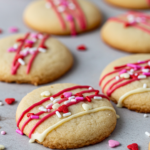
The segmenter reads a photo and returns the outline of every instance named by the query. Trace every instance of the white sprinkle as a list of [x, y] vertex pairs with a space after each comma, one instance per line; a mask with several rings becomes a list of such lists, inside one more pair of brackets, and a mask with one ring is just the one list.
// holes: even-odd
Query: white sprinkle
[[42, 105], [40, 108], [39, 106], [39, 110], [46, 112], [47, 112], [47, 108], [46, 110]]
[[52, 108], [56, 110], [57, 109], [61, 106], [57, 103], [56, 103], [54, 104], [53, 104]]
[[138, 79], [143, 79], [147, 77], [144, 75], [140, 75], [139, 74]]
[[43, 39], [43, 35], [42, 34], [38, 34], [38, 38], [41, 39]]
[[147, 88], [147, 84], [143, 84], [143, 88]]
[[59, 5], [60, 4], [60, 0], [55, 0], [54, 3], [55, 5]]
[[147, 118], [149, 116], [146, 114], [144, 114], [144, 118]]
[[150, 60], [148, 63], [149, 67], [150, 65]]
[[146, 131], [145, 134], [146, 135], [149, 137], [150, 137], [150, 133]]
[[145, 73], [149, 72], [149, 69], [142, 69], [142, 72], [147, 72]]
[[132, 69], [129, 71], [133, 73], [134, 71], [134, 69]]
[[45, 51], [47, 50], [43, 48], [39, 48], [38, 50], [43, 53], [47, 52]]
[[2, 104], [4, 103], [0, 102], [0, 106], [4, 105]]
[[33, 38], [32, 41], [35, 42], [38, 40], [35, 38]]
[[52, 103], [51, 103], [47, 105], [46, 108], [48, 108], [54, 104]]
[[41, 96], [44, 97], [48, 97], [52, 94], [48, 91], [45, 91], [41, 93]]
[[69, 3], [68, 8], [69, 6], [69, 9], [73, 10], [77, 7], [72, 3]]
[[25, 61], [24, 63], [23, 59], [19, 58], [18, 61], [21, 65], [25, 65]]
[[119, 76], [122, 78], [126, 78], [126, 79], [130, 78], [130, 75], [128, 73], [124, 73]]
[[71, 100], [66, 101], [64, 103], [65, 105], [69, 103], [70, 103]]
[[33, 47], [35, 48], [30, 48], [29, 51], [31, 53], [35, 52], [37, 49], [38, 48]]
[[13, 48], [17, 49], [18, 48], [18, 44], [14, 44]]
[[58, 118], [62, 118], [61, 114], [57, 111], [56, 112], [56, 116], [57, 114]]
[[134, 18], [137, 20], [135, 21], [139, 23], [143, 20], [139, 17]]
[[64, 117], [70, 116], [71, 114], [71, 112], [67, 112], [69, 113], [64, 113], [63, 116]]
[[51, 99], [49, 100], [54, 101], [54, 98], [52, 97], [49, 98]]
[[102, 97], [94, 96], [94, 99], [97, 100], [102, 99]]
[[76, 99], [71, 99], [71, 102], [76, 102]]
[[58, 98], [54, 100], [53, 103], [56, 103], [62, 99]]
[[65, 11], [65, 7], [64, 6], [60, 6], [56, 9], [58, 9], [58, 12], [64, 12]]
[[114, 78], [118, 81], [120, 79], [119, 76], [117, 76]]
[[89, 90], [92, 90], [94, 88], [90, 87], [89, 86]]
[[76, 98], [74, 97], [76, 96], [73, 96], [69, 97], [69, 100]]
[[49, 9], [52, 7], [50, 2], [47, 2], [45, 6], [48, 10]]
[[128, 15], [127, 18], [129, 22], [134, 22], [135, 21], [135, 17], [132, 15]]

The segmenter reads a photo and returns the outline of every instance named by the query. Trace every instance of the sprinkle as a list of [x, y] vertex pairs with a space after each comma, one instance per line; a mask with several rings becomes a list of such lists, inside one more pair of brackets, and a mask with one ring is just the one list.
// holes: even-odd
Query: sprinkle
[[89, 86], [89, 90], [92, 90], [94, 88], [90, 87]]
[[63, 105], [59, 107], [58, 110], [59, 112], [68, 113], [68, 107], [65, 105]]
[[6, 148], [2, 145], [0, 145], [0, 150], [2, 150]]
[[95, 101], [96, 100], [98, 100], [102, 99], [102, 97], [96, 96], [94, 96]]
[[149, 69], [142, 69], [142, 72], [144, 72], [148, 73], [149, 71]]
[[16, 49], [18, 48], [18, 44], [14, 44], [13, 48]]
[[53, 101], [55, 99], [52, 97], [50, 97], [50, 100]]
[[56, 9], [58, 9], [58, 13], [59, 11], [60, 13], [65, 11], [65, 7], [64, 6], [60, 6]]
[[18, 61], [21, 65], [25, 65], [25, 63], [23, 59], [19, 58]]
[[91, 102], [91, 98], [87, 96], [85, 97], [88, 102]]
[[38, 34], [36, 33], [31, 33], [30, 37], [31, 35], [31, 38], [33, 38], [37, 39], [38, 38]]
[[133, 22], [135, 19], [136, 18], [132, 15], [128, 15], [127, 18], [129, 22]]
[[126, 79], [130, 78], [130, 75], [128, 73], [124, 73], [119, 76], [122, 78], [126, 78]]
[[136, 143], [134, 143], [129, 145], [128, 144], [127, 148], [133, 150], [138, 150], [138, 144]]
[[7, 98], [6, 97], [5, 102], [10, 105], [11, 104], [15, 102], [15, 99], [13, 98]]
[[90, 110], [91, 108], [92, 110], [92, 106], [84, 103], [85, 104], [82, 104], [83, 109], [86, 111]]
[[1, 131], [1, 135], [5, 135], [7, 133], [5, 131]]
[[138, 79], [142, 79], [146, 78], [146, 75], [140, 75], [139, 74]]
[[119, 74], [122, 74], [128, 72], [126, 71], [128, 70], [124, 69], [120, 71]]
[[150, 65], [150, 60], [148, 63], [149, 67]]
[[64, 95], [59, 96], [62, 98], [64, 98]]
[[71, 97], [72, 96], [72, 92], [66, 92], [62, 94], [67, 98]]
[[52, 109], [47, 109], [47, 112], [50, 112], [51, 110]]
[[71, 99], [71, 102], [76, 102], [76, 100], [75, 99]]
[[64, 102], [65, 105], [71, 102], [70, 101], [70, 100]]
[[54, 104], [52, 103], [49, 104], [45, 107], [48, 108], [52, 106]]
[[1, 28], [0, 30], [0, 34], [3, 32]]
[[15, 52], [16, 50], [16, 49], [12, 47], [7, 50], [9, 52]]
[[57, 98], [59, 99], [56, 99], [52, 102], [55, 103], [56, 103], [62, 99]]
[[121, 144], [117, 141], [113, 140], [110, 140], [108, 141], [109, 147], [113, 148], [119, 146]]
[[144, 114], [144, 118], [147, 118], [149, 116], [146, 114]]
[[45, 91], [41, 93], [41, 96], [44, 97], [48, 97], [52, 94], [48, 91]]
[[141, 69], [141, 66], [132, 64], [127, 64], [127, 66], [135, 69], [135, 70], [140, 69]]
[[4, 105], [2, 104], [4, 103], [0, 102], [0, 106]]
[[75, 99], [78, 101], [83, 101], [84, 99], [84, 97], [76, 97]]
[[61, 106], [57, 103], [53, 105], [52, 108], [56, 110], [57, 109]]
[[69, 100], [76, 98], [74, 97], [76, 96], [73, 96], [69, 97]]
[[60, 115], [59, 111], [56, 111], [56, 116], [57, 114], [58, 118], [62, 118], [61, 113]]
[[60, 0], [55, 0], [54, 3], [55, 5], [59, 5], [60, 4]]
[[114, 78], [118, 81], [120, 78], [121, 77], [117, 76]]
[[150, 76], [150, 73], [148, 73], [144, 72], [143, 75], [148, 76]]
[[31, 119], [39, 119], [39, 116], [35, 115], [31, 115]]
[[41, 39], [43, 39], [43, 35], [42, 34], [38, 34], [38, 38]]
[[79, 45], [77, 48], [78, 50], [83, 51], [87, 50], [87, 47], [84, 45]]
[[147, 88], [147, 84], [143, 84], [143, 88]]
[[23, 132], [21, 130], [17, 129], [16, 128], [16, 132], [21, 135], [23, 135]]
[[150, 133], [146, 131], [145, 134], [146, 135], [149, 137], [150, 137]]
[[63, 114], [63, 117], [66, 117], [71, 115], [71, 112], [70, 112]]
[[39, 48], [38, 50], [43, 53], [47, 52], [45, 51], [47, 50], [43, 48]]
[[47, 2], [45, 6], [46, 6], [47, 9], [50, 9], [52, 7], [50, 2]]
[[77, 7], [72, 3], [69, 3], [68, 5], [69, 9], [73, 10]]
[[73, 21], [73, 16], [71, 15], [67, 15], [66, 18], [67, 21]]
[[28, 44], [33, 44], [35, 43], [31, 40], [26, 40], [25, 42]]
[[29, 117], [35, 114], [33, 113], [29, 113], [28, 112], [27, 117]]
[[47, 112], [47, 108], [46, 110], [42, 105], [40, 108], [39, 106], [39, 110], [46, 112]]
[[10, 27], [9, 30], [10, 33], [14, 33], [18, 32], [18, 28], [16, 27]]

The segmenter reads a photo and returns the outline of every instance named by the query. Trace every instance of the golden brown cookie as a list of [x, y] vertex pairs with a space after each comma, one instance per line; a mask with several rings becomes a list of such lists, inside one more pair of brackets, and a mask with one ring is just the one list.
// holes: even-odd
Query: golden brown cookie
[[133, 9], [149, 9], [150, 7], [150, 1], [148, 0], [105, 0], [106, 2], [115, 6], [124, 8]]
[[104, 42], [111, 46], [111, 47], [128, 52], [137, 53], [146, 53], [150, 52], [150, 15], [138, 12], [129, 12], [125, 14], [118, 17], [110, 18], [104, 25], [101, 31], [101, 35]]
[[30, 83], [36, 85], [47, 83], [57, 79], [67, 72], [71, 67], [73, 63], [73, 58], [69, 50], [61, 43], [57, 40], [53, 38], [49, 35], [43, 34], [29, 33], [25, 33], [27, 34], [19, 34], [7, 37], [0, 40], [0, 74], [0, 81], [9, 82], [26, 83]]
[[139, 55], [134, 55], [121, 58], [109, 64], [104, 70], [101, 75], [100, 81], [100, 85], [104, 94], [110, 97], [110, 99], [116, 103], [118, 107], [125, 107], [131, 110], [133, 110], [139, 112], [150, 112], [150, 100], [149, 102], [150, 96], [150, 55], [148, 54], [137, 54]]
[[31, 138], [29, 142], [31, 143], [35, 141], [45, 146], [45, 147], [61, 149], [74, 148], [82, 147], [87, 145], [94, 144], [100, 142], [109, 136], [115, 128], [116, 124], [116, 113], [108, 98], [100, 93], [96, 90], [89, 86], [82, 86], [69, 83], [62, 84], [57, 84], [40, 88], [35, 90], [24, 97], [20, 103], [17, 110], [16, 115], [17, 125], [19, 129], [16, 130], [17, 133], [22, 134], [23, 133]]
[[32, 2], [26, 9], [24, 13], [24, 20], [27, 25], [33, 29], [38, 31], [41, 32], [59, 35], [67, 35], [71, 34], [74, 35], [91, 30], [99, 26], [101, 22], [102, 19], [101, 14], [98, 8], [94, 5], [86, 0], [38, 0], [33, 2]]

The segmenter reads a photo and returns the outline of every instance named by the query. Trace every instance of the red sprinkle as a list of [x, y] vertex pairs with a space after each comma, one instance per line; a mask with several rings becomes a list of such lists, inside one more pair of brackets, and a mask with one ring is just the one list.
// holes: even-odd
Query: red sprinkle
[[1, 35], [2, 31], [0, 28], [0, 33]]
[[68, 113], [69, 111], [68, 112], [68, 107], [65, 105], [63, 105], [59, 107], [58, 110], [59, 112]]
[[42, 44], [41, 48], [46, 49], [47, 49], [47, 46], [43, 45]]
[[23, 42], [25, 40], [21, 38], [20, 38], [15, 41], [19, 42]]
[[7, 98], [6, 97], [5, 102], [10, 105], [11, 104], [15, 102], [15, 99], [13, 98]]
[[29, 113], [28, 112], [27, 117], [31, 117], [29, 116], [34, 115], [34, 113]]
[[64, 98], [64, 95], [59, 96], [62, 98]]
[[131, 150], [138, 150], [138, 144], [136, 143], [134, 143], [127, 146], [127, 148]]
[[87, 49], [85, 45], [81, 45], [77, 47], [78, 50], [85, 51]]
[[76, 93], [75, 96], [83, 97], [83, 95], [79, 93]]
[[98, 95], [99, 93], [98, 89], [95, 93], [95, 95]]
[[88, 102], [91, 102], [91, 98], [90, 98], [87, 96], [85, 97]]

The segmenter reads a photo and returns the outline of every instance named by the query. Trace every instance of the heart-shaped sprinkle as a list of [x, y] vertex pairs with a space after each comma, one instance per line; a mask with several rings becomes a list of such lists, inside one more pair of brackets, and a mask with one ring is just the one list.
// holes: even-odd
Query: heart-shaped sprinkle
[[117, 141], [113, 140], [110, 140], [108, 141], [109, 147], [113, 148], [119, 146], [121, 144]]
[[15, 99], [13, 98], [7, 98], [6, 97], [5, 102], [10, 105], [11, 104], [15, 102]]
[[29, 117], [35, 114], [33, 113], [29, 113], [28, 112], [27, 117]]
[[85, 104], [82, 104], [83, 109], [86, 111], [93, 109], [92, 108], [92, 106], [84, 103]]
[[136, 143], [134, 143], [127, 146], [127, 148], [131, 150], [138, 150], [138, 144]]
[[52, 94], [48, 91], [45, 91], [41, 93], [41, 96], [44, 97], [48, 97]]
[[63, 95], [67, 98], [72, 96], [72, 92], [67, 92], [63, 93]]
[[59, 112], [68, 113], [69, 111], [68, 112], [68, 107], [65, 105], [63, 105], [59, 107], [58, 110]]
[[87, 49], [85, 45], [79, 45], [77, 48], [78, 50], [85, 51]]

